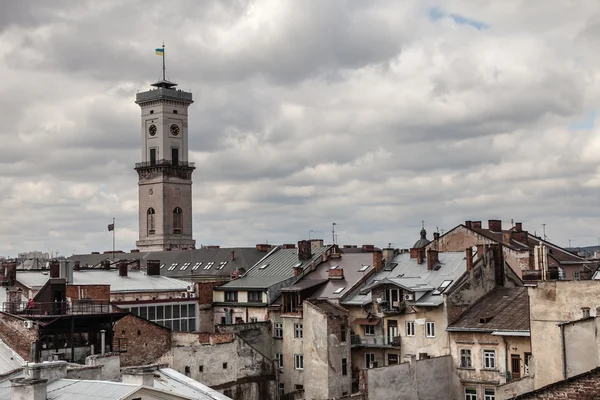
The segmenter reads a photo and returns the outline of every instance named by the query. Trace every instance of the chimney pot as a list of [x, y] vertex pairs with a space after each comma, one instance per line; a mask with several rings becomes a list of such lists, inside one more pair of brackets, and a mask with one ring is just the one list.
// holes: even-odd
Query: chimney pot
[[311, 259], [312, 257], [312, 253], [311, 242], [307, 240], [302, 240], [298, 242], [298, 257], [300, 261], [306, 261]]
[[488, 227], [490, 231], [497, 232], [502, 232], [502, 221], [500, 220], [488, 220]]
[[472, 221], [471, 227], [473, 228], [471, 229], [481, 229], [481, 221]]
[[434, 232], [433, 234], [433, 238], [435, 241], [439, 240], [440, 234], [439, 232]]
[[432, 271], [439, 261], [438, 256], [438, 252], [437, 250], [429, 249], [427, 252], [427, 270]]
[[382, 270], [383, 266], [383, 252], [380, 250], [376, 250], [378, 251], [373, 251], [372, 255], [373, 257], [373, 266], [374, 270], [378, 272]]
[[516, 222], [515, 225], [515, 231], [519, 232], [522, 231], [522, 223], [520, 222]]
[[473, 251], [472, 247], [469, 247], [465, 249], [466, 257], [466, 267], [468, 271], [472, 270], [473, 266]]
[[422, 264], [424, 260], [424, 248], [417, 248], [416, 251], [417, 264]]

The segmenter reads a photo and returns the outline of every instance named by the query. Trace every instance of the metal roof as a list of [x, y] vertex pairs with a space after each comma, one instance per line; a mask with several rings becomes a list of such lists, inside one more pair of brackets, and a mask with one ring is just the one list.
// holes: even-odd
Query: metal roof
[[170, 368], [160, 368], [154, 378], [154, 387], [169, 392], [173, 392], [201, 400], [231, 400], [230, 398], [209, 387], [198, 382]]
[[443, 303], [443, 296], [432, 294], [444, 281], [452, 281], [447, 290], [455, 283], [466, 270], [465, 252], [441, 252], [437, 254], [439, 261], [434, 269], [428, 271], [426, 259], [422, 264], [418, 264], [416, 259], [410, 259], [410, 253], [397, 254], [391, 262], [398, 264], [389, 271], [383, 270], [370, 277], [365, 288], [341, 302], [346, 305], [363, 305], [372, 302], [370, 289], [380, 284], [389, 283], [405, 288], [410, 291], [424, 293], [413, 302], [407, 303], [415, 306], [437, 306]]
[[139, 385], [108, 381], [85, 380], [63, 379], [59, 379], [48, 384], [47, 389], [47, 400], [77, 400], [81, 399], [96, 400], [113, 400], [122, 398], [139, 390]]
[[0, 375], [5, 374], [21, 367], [25, 363], [23, 359], [7, 345], [2, 341], [0, 339]]
[[[73, 271], [73, 285], [97, 285], [97, 284], [110, 285], [110, 293], [139, 292], [153, 292], [186, 290], [190, 283], [185, 281], [162, 276], [150, 276], [146, 275], [145, 271], [135, 270], [128, 270], [128, 277], [121, 277], [117, 270], [86, 269], [88, 270]], [[27, 287], [36, 289], [41, 287], [48, 281], [49, 277], [48, 271], [17, 271], [17, 281]]]
[[343, 253], [339, 259], [335, 258], [331, 258], [326, 262], [316, 267], [316, 270], [306, 276], [310, 279], [324, 279], [328, 278], [330, 268], [337, 265], [337, 269], [343, 269], [344, 279], [331, 279], [322, 287], [317, 290], [312, 297], [319, 298], [330, 298], [328, 299], [340, 298], [348, 294], [351, 289], [362, 279], [372, 271], [373, 253]]
[[290, 278], [293, 277], [293, 269], [297, 266], [305, 270], [309, 268], [312, 260], [317, 260], [322, 257], [322, 253], [329, 250], [332, 246], [325, 246], [312, 249], [312, 256], [310, 260], [300, 261], [298, 257], [298, 248], [290, 249], [276, 248], [266, 257], [256, 264], [243, 276], [214, 289], [217, 290], [233, 290], [250, 288], [255, 289], [266, 289]]

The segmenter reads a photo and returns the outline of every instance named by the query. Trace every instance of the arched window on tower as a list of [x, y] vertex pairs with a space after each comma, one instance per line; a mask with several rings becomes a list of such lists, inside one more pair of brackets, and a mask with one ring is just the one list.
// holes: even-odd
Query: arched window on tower
[[182, 214], [182, 209], [178, 207], [176, 207], [173, 212], [173, 233], [176, 234], [181, 234], [182, 232], [182, 225], [183, 221]]
[[155, 211], [153, 208], [149, 208], [147, 212], [147, 223], [148, 235], [154, 235], [155, 233]]

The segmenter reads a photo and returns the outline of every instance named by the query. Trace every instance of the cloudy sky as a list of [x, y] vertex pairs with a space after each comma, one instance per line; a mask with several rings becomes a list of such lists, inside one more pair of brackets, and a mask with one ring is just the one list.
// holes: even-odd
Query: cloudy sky
[[132, 250], [138, 235], [137, 175], [132, 166], [140, 160], [140, 112], [133, 97], [160, 77], [160, 59], [153, 51], [165, 40], [169, 78], [194, 94], [195, 102], [190, 109], [190, 160], [197, 162], [194, 177], [194, 235], [198, 245], [238, 246], [298, 241], [309, 236], [331, 238], [331, 223], [337, 222], [338, 243], [410, 246], [416, 239], [423, 219], [430, 235], [437, 228], [447, 230], [467, 219], [522, 221], [525, 229], [541, 234], [543, 222], [550, 239], [560, 245], [592, 245], [600, 242], [600, 129], [596, 123], [600, 92], [600, 3], [596, 0], [534, 2], [525, 0], [287, 1], [260, 0], [170, 1], [3, 1], [0, 7], [0, 121], [0, 256], [32, 249], [65, 254], [110, 250], [113, 241], [105, 226], [117, 218], [117, 249]]

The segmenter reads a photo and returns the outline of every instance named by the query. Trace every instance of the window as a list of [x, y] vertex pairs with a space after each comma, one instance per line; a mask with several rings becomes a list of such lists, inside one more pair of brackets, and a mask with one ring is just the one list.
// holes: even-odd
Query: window
[[190, 265], [192, 263], [186, 262], [188, 263], [184, 263], [180, 269], [181, 271], [185, 271]]
[[389, 345], [394, 343], [394, 338], [398, 337], [398, 324], [396, 320], [388, 320], [388, 341]]
[[202, 264], [202, 262], [198, 262], [192, 267], [192, 271], [193, 269], [194, 271], [198, 269], [199, 269]]
[[157, 158], [157, 153], [156, 148], [151, 148], [150, 151], [150, 165], [155, 167]]
[[173, 114], [177, 114], [178, 112], [178, 110], [173, 110]]
[[406, 324], [406, 336], [415, 336], [415, 322], [413, 321], [407, 321]]
[[238, 292], [236, 291], [226, 291], [225, 294], [225, 301], [230, 302], [237, 302], [238, 300]]
[[374, 353], [365, 353], [365, 368], [372, 368], [375, 361], [375, 357]]
[[189, 376], [190, 374], [190, 366], [185, 366], [185, 374]]
[[398, 354], [388, 354], [388, 365], [394, 365], [399, 363], [399, 358]]
[[435, 322], [426, 322], [426, 337], [435, 337]]
[[172, 148], [172, 165], [177, 166], [179, 165], [179, 153], [178, 148]]
[[465, 387], [465, 400], [477, 400], [477, 389], [472, 387]]
[[347, 358], [342, 358], [342, 375], [345, 376], [347, 375]]
[[285, 388], [284, 383], [281, 383], [280, 381], [279, 386], [279, 390], [280, 396], [283, 396], [285, 393]]
[[374, 335], [375, 333], [375, 326], [373, 325], [365, 325], [364, 328], [365, 335]]
[[222, 367], [223, 369], [227, 369], [228, 364], [229, 363], [225, 362], [223, 364], [222, 362]]
[[275, 323], [274, 326], [274, 337], [277, 338], [283, 338], [283, 324], [281, 323]]
[[342, 288], [337, 288], [334, 292], [334, 294], [339, 294], [346, 288], [344, 287], [340, 287]]
[[249, 320], [250, 323], [254, 323], [259, 321], [258, 320], [257, 317], [250, 317]]
[[294, 390], [297, 391], [303, 390], [303, 385], [299, 384], [295, 384], [294, 386]]
[[471, 368], [472, 366], [471, 350], [469, 349], [461, 349], [460, 352], [460, 367], [463, 368]]
[[149, 208], [147, 212], [147, 223], [148, 235], [154, 235], [155, 233], [155, 211], [153, 208]]
[[341, 325], [340, 330], [340, 342], [344, 343], [345, 342], [347, 341], [347, 329], [346, 325]]
[[486, 369], [496, 369], [495, 350], [484, 350], [483, 353], [483, 368]]
[[294, 368], [298, 370], [302, 370], [303, 368], [303, 355], [299, 354], [295, 354], [294, 357]]
[[227, 263], [227, 261], [223, 261], [225, 262], [221, 262], [218, 267], [217, 269], [220, 270], [222, 270], [225, 266]]
[[386, 301], [388, 301], [390, 306], [394, 307], [398, 305], [400, 293], [399, 289], [395, 288], [391, 289], [386, 290], [385, 295]]
[[204, 266], [204, 270], [209, 270], [214, 264], [214, 262], [209, 262]]
[[174, 270], [178, 265], [178, 263], [174, 263], [167, 269], [170, 271]]
[[362, 265], [360, 269], [359, 268], [359, 272], [363, 272], [367, 270], [365, 269], [368, 269], [370, 265]]
[[495, 389], [493, 388], [485, 388], [484, 391], [484, 400], [495, 400]]
[[278, 364], [279, 368], [283, 368], [283, 354], [281, 353], [276, 353], [276, 357], [275, 357], [277, 361], [277, 366]]
[[249, 291], [248, 294], [248, 302], [261, 302], [262, 300], [262, 292], [258, 291]]
[[589, 318], [590, 316], [590, 308], [588, 307], [583, 307], [582, 309], [581, 307], [582, 313], [582, 317], [585, 318]]
[[524, 355], [524, 373], [525, 375], [529, 375], [530, 372], [529, 372], [532, 355], [530, 352], [525, 352]]
[[150, 114], [153, 114], [154, 112], [154, 110], [150, 110]]
[[298, 323], [297, 323], [295, 324], [294, 325], [294, 337], [297, 338], [303, 338], [303, 325]]
[[579, 271], [575, 271], [573, 274], [573, 279], [576, 280], [580, 280], [581, 275]]
[[198, 368], [199, 372], [202, 373], [203, 371], [203, 365], [200, 365]]
[[448, 287], [453, 281], [451, 280], [446, 280], [442, 282], [442, 284], [431, 294], [434, 295], [441, 295]]
[[178, 207], [176, 207], [173, 212], [173, 233], [176, 234], [181, 234], [182, 232], [182, 220], [183, 222], [182, 213], [182, 209]]

